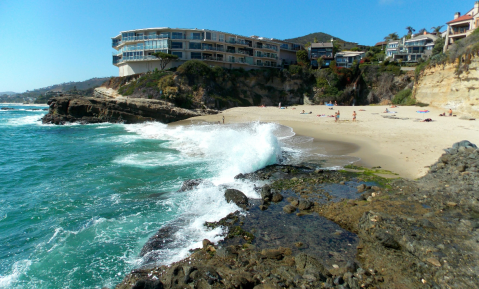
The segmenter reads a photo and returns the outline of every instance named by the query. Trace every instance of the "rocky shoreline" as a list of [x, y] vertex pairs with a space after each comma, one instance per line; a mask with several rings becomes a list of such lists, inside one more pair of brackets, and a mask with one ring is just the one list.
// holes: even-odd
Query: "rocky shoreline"
[[[245, 199], [240, 191], [230, 190], [226, 197], [249, 211], [246, 216], [237, 212], [215, 223], [205, 223], [209, 227], [224, 226], [225, 240], [216, 245], [204, 239], [203, 247], [192, 251], [191, 256], [179, 262], [166, 266], [147, 265], [140, 269], [133, 270], [116, 288], [360, 288], [479, 288], [477, 277], [479, 273], [479, 149], [468, 141], [454, 144], [433, 166], [426, 176], [417, 180], [392, 179], [379, 177], [381, 170], [365, 170], [325, 171], [302, 167], [274, 165], [250, 174], [238, 175], [238, 179], [267, 180], [270, 184], [258, 189], [262, 200]], [[169, 236], [168, 229], [163, 227], [146, 245], [142, 253], [147, 254], [159, 248], [154, 246]], [[184, 184], [183, 190], [191, 189], [202, 181], [196, 180]]]
[[153, 99], [131, 98], [125, 98], [123, 97], [113, 98], [84, 97], [76, 95], [66, 95], [53, 98], [48, 101], [49, 111], [42, 119], [43, 124], [55, 124], [60, 125], [68, 123], [78, 122], [83, 124], [108, 122], [113, 123], [140, 123], [150, 121], [158, 121], [164, 123], [169, 123], [186, 119], [191, 117], [219, 113], [215, 110], [207, 109], [202, 109], [190, 110], [177, 107], [168, 102]]

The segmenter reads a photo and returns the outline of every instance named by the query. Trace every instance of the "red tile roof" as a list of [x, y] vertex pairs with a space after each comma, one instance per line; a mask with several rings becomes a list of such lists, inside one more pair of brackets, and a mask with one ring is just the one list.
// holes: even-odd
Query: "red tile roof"
[[447, 24], [449, 24], [462, 21], [469, 20], [473, 19], [473, 17], [469, 15], [465, 14], [467, 15], [464, 15], [446, 23]]
[[385, 41], [381, 42], [379, 42], [374, 45], [376, 46], [380, 46], [385, 45], [388, 43]]

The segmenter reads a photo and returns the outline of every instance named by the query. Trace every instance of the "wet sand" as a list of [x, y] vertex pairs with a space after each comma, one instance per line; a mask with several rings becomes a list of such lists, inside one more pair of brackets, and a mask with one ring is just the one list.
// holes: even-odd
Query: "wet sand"
[[[275, 107], [243, 107], [228, 109], [217, 115], [204, 116], [191, 118], [177, 124], [189, 124], [202, 121], [211, 122], [219, 122], [225, 115], [225, 123], [237, 123], [255, 121], [272, 122], [291, 127], [297, 135], [308, 136], [314, 138], [314, 143], [323, 147], [327, 154], [334, 155], [346, 155], [362, 159], [356, 164], [368, 167], [377, 167], [397, 173], [402, 177], [413, 179], [423, 176], [428, 172], [428, 167], [436, 161], [442, 154], [444, 149], [451, 147], [453, 143], [464, 140], [468, 140], [479, 145], [479, 120], [465, 120], [463, 115], [459, 112], [454, 112], [458, 117], [438, 117], [444, 110], [431, 107], [422, 108], [409, 106], [393, 108], [386, 106], [335, 106], [332, 111], [326, 106], [317, 106], [299, 106], [282, 109]], [[317, 115], [332, 115], [338, 109], [341, 113], [340, 122], [336, 123], [333, 117], [318, 117]], [[357, 114], [357, 122], [352, 122], [352, 114], [355, 110]], [[434, 122], [419, 122], [426, 118], [431, 118]], [[417, 113], [417, 110], [429, 110], [429, 113]], [[383, 113], [386, 108], [397, 113]], [[299, 114], [303, 110], [313, 114]]]

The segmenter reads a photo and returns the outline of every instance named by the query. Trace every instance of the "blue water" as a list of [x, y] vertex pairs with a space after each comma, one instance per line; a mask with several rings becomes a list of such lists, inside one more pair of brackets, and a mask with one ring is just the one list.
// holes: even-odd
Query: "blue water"
[[[30, 110], [35, 107], [9, 105], [17, 110], [0, 112], [0, 288], [113, 288], [132, 269], [141, 265], [143, 260], [137, 256], [145, 243], [160, 227], [182, 219], [182, 227], [175, 235], [177, 241], [157, 254], [157, 264], [171, 263], [185, 257], [191, 248], [199, 247], [204, 237], [218, 242], [220, 230], [208, 231], [203, 226], [203, 222], [217, 220], [239, 208], [224, 201], [222, 184], [240, 189], [249, 197], [257, 197], [252, 184], [233, 180], [235, 174], [253, 171], [278, 161], [282, 149], [278, 137], [278, 126], [273, 124], [255, 124], [233, 126], [209, 125], [170, 128], [160, 123], [152, 123], [133, 125], [111, 124], [54, 126], [41, 124], [39, 120], [46, 112]], [[203, 186], [194, 191], [177, 193], [183, 181], [195, 178], [207, 178], [215, 185]]]

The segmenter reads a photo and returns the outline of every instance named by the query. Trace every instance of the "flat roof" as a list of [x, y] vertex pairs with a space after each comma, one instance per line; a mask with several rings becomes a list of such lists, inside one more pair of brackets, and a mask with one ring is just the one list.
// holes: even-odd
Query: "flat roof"
[[273, 41], [271, 42], [279, 41], [284, 43], [299, 44], [297, 43], [291, 42], [277, 39], [273, 38], [268, 38], [254, 35], [250, 36], [245, 36], [232, 33], [208, 29], [188, 28], [181, 28], [161, 27], [157, 27], [155, 28], [147, 28], [130, 30], [122, 31], [116, 36], [111, 38], [111, 39], [115, 39], [116, 38], [121, 37], [122, 33], [135, 32], [151, 31], [164, 30], [175, 30], [192, 31], [196, 31], [213, 32], [227, 34], [236, 36], [244, 38], [256, 39], [258, 40]]
[[312, 43], [311, 46], [311, 48], [332, 48], [333, 46], [333, 44], [331, 43]]

